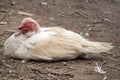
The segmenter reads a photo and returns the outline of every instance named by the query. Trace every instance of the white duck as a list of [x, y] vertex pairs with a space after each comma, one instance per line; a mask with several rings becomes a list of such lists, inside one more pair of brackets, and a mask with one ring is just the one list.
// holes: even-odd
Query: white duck
[[34, 20], [31, 18], [26, 18], [24, 19], [23, 20], [21, 26], [18, 28], [19, 30], [7, 39], [4, 45], [4, 55], [7, 56], [16, 58], [25, 59], [30, 60], [28, 59], [41, 60], [51, 61], [58, 60], [68, 60], [73, 59], [79, 56], [83, 53], [87, 54], [88, 53], [96, 53], [107, 52], [111, 49], [112, 49], [111, 43], [99, 42], [93, 42], [88, 40], [84, 38], [80, 35], [74, 32], [67, 30], [63, 28], [57, 27], [44, 28], [40, 28], [39, 24]]

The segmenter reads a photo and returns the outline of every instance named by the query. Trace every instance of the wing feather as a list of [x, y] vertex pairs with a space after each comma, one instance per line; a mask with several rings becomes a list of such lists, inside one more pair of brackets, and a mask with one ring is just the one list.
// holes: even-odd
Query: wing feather
[[48, 57], [53, 60], [64, 59], [72, 59], [78, 56], [80, 52], [83, 52], [79, 50], [82, 50], [82, 48], [79, 42], [74, 41], [73, 39], [69, 39], [68, 37], [58, 34], [57, 34], [53, 36], [43, 42], [37, 42], [37, 43], [32, 50], [32, 51], [35, 55], [39, 57], [44, 56], [44, 59], [46, 55], [46, 59], [47, 61]]

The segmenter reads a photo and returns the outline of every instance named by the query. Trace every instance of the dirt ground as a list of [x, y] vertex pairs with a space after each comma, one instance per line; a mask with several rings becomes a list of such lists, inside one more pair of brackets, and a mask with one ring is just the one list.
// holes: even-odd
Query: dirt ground
[[[0, 0], [0, 22], [4, 22], [0, 24], [0, 80], [120, 80], [120, 0]], [[82, 35], [88, 39], [95, 41], [103, 41], [113, 43], [114, 47], [115, 48], [108, 53], [94, 54], [93, 54], [91, 59], [86, 60], [78, 59], [73, 60], [69, 61], [47, 62], [33, 61], [27, 61], [25, 64], [23, 61], [16, 59], [8, 58], [4, 58], [3, 55], [3, 50], [4, 46], [3, 45], [5, 41], [11, 34], [11, 32], [6, 30], [13, 30], [17, 28], [20, 24], [22, 19], [32, 15], [20, 14], [17, 11], [21, 11], [33, 14], [35, 15], [31, 16], [36, 20], [38, 21], [41, 26], [60, 26], [65, 28], [76, 32]], [[103, 65], [102, 68], [103, 70], [108, 71], [104, 74], [100, 74], [94, 71], [96, 64], [94, 63], [98, 63], [98, 65]]]

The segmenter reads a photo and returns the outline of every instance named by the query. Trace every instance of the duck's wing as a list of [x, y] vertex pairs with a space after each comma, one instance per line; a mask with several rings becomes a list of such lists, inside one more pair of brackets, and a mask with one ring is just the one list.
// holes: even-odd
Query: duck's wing
[[[66, 36], [66, 34], [64, 34], [66, 30], [62, 29], [63, 28], [59, 29], [59, 27], [57, 32], [57, 29], [53, 28], [55, 29], [55, 32], [52, 28], [51, 31], [53, 31], [56, 33], [51, 36], [46, 38], [46, 39], [44, 38], [44, 40], [40, 40], [36, 41], [37, 42], [33, 45], [35, 46], [32, 46], [30, 50], [32, 51], [33, 55], [41, 59], [46, 60], [53, 60], [68, 59], [73, 59], [77, 57], [79, 54], [80, 56], [80, 53], [82, 49], [82, 48], [79, 42], [74, 40], [74, 39], [69, 38], [73, 36]], [[46, 36], [44, 33], [44, 36], [38, 36], [41, 37], [45, 37]], [[34, 39], [36, 40], [35, 37]]]
[[54, 37], [51, 37], [47, 40], [43, 41], [45, 42], [37, 42], [37, 44], [31, 49], [33, 54], [40, 58], [48, 59], [49, 61], [49, 59], [52, 60], [67, 59], [72, 59], [78, 56], [79, 55], [81, 46], [80, 47], [79, 43], [69, 39], [68, 38], [60, 37], [52, 36]]

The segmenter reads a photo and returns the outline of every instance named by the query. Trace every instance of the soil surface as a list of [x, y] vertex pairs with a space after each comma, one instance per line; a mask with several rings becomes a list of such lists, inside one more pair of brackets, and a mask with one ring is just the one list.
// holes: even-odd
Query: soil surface
[[[0, 0], [0, 80], [120, 80], [120, 0]], [[25, 62], [21, 60], [10, 58], [4, 58], [3, 54], [3, 50], [4, 46], [3, 45], [6, 39], [13, 33], [10, 30], [18, 29], [17, 28], [20, 24], [23, 18], [28, 17], [30, 16], [34, 18], [34, 19], [38, 21], [41, 26], [60, 26], [65, 28], [76, 32], [82, 35], [86, 38], [90, 40], [97, 41], [101, 41], [113, 43], [114, 47], [115, 48], [108, 53], [94, 54], [93, 54], [91, 59], [85, 60], [79, 58], [74, 60], [69, 61], [47, 62], [33, 61], [29, 61]], [[108, 71], [104, 74], [100, 74], [94, 71], [94, 69], [96, 65], [97, 62], [99, 66], [100, 65], [103, 65], [102, 68], [104, 71]], [[21, 14], [20, 11], [25, 12], [31, 14]]]

